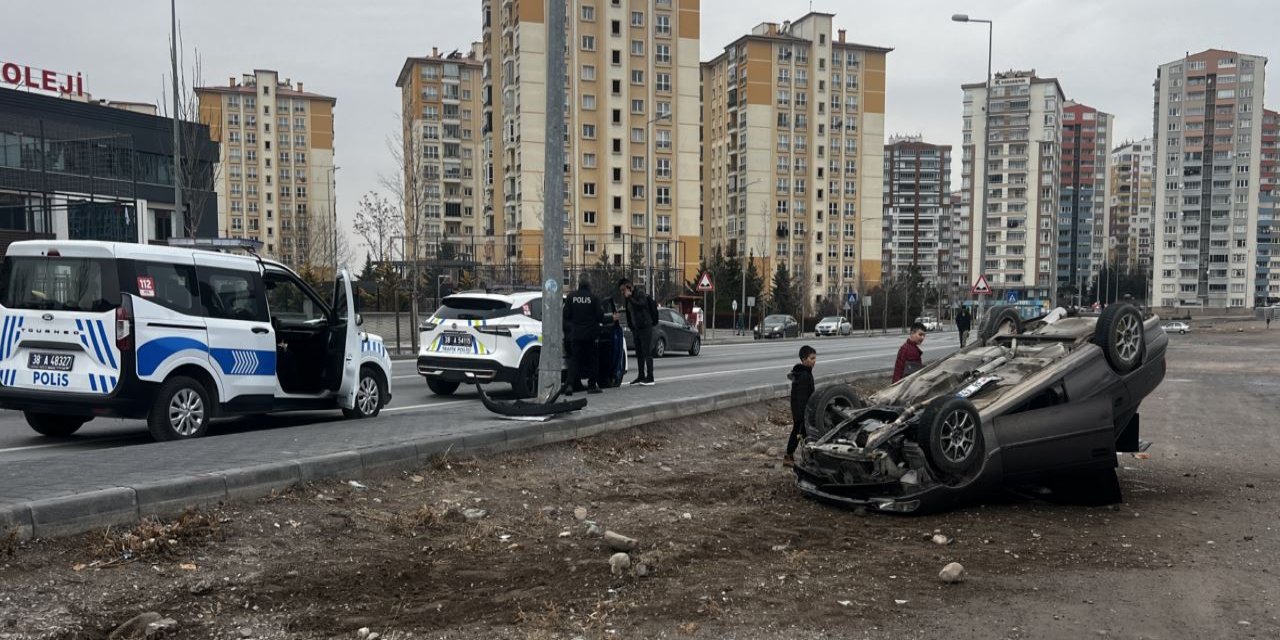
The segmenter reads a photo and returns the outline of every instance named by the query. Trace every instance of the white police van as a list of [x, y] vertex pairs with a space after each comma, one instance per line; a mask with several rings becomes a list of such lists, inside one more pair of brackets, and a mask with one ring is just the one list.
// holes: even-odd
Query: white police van
[[390, 398], [391, 361], [380, 337], [361, 332], [349, 275], [339, 271], [331, 305], [325, 302], [293, 272], [282, 264], [254, 257], [185, 248], [85, 241], [27, 241], [10, 244], [0, 271], [0, 408], [23, 411], [29, 425], [42, 435], [68, 437], [95, 416], [144, 418], [157, 441], [203, 436], [212, 418], [290, 410], [342, 409], [349, 418], [375, 417]]
[[[417, 363], [419, 374], [425, 377], [430, 390], [437, 395], [452, 395], [463, 382], [507, 382], [520, 397], [530, 397], [537, 394], [539, 360], [542, 346], [543, 299], [539, 291], [509, 293], [465, 292], [445, 297], [440, 308], [420, 324], [420, 349]], [[612, 332], [601, 335], [597, 362], [603, 373], [601, 377], [616, 386], [628, 369], [625, 347], [619, 330], [615, 340]]]

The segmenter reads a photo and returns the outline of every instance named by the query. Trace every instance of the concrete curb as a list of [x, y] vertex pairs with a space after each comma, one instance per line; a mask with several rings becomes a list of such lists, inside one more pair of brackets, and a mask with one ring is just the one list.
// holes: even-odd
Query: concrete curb
[[[205, 507], [231, 501], [245, 501], [263, 497], [298, 484], [328, 478], [365, 477], [416, 468], [441, 455], [484, 455], [556, 443], [668, 420], [675, 420], [783, 397], [789, 393], [789, 383], [776, 383], [726, 391], [705, 397], [684, 399], [593, 415], [581, 415], [544, 422], [501, 422], [472, 432], [442, 434], [354, 450], [238, 468], [213, 473], [181, 476], [128, 486], [104, 488], [66, 496], [0, 506], [0, 538], [14, 530], [20, 539], [65, 536], [110, 526], [131, 526], [144, 517], [173, 517], [192, 507]], [[847, 382], [884, 375], [886, 370], [818, 376], [816, 383]]]

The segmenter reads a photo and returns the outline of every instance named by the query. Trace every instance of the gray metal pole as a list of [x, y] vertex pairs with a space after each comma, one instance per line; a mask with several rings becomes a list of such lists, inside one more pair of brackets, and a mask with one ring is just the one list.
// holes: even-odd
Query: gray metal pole
[[[179, 90], [177, 51], [176, 0], [171, 0], [171, 64], [172, 102], [173, 116], [172, 121], [173, 135], [174, 201], [176, 222], [186, 227], [187, 225], [183, 216], [182, 181], [180, 133]], [[192, 229], [193, 237], [196, 231]]]
[[566, 67], [565, 55], [567, 22], [565, 2], [551, 2], [547, 5], [547, 81], [546, 102], [543, 231], [543, 341], [540, 358], [538, 383], [540, 399], [548, 402], [560, 387], [563, 364], [563, 304], [562, 291], [564, 238], [564, 162]]
[[[993, 87], [992, 66], [993, 42], [993, 21], [986, 21], [989, 31], [987, 75], [985, 88], [983, 157], [980, 159], [983, 169], [983, 180], [982, 195], [983, 208], [980, 212], [980, 232], [977, 245], [978, 245], [979, 274], [985, 274], [985, 253], [987, 222], [986, 201], [990, 194], [989, 182], [989, 172], [987, 158], [990, 139], [990, 114], [991, 96]], [[979, 294], [979, 315], [976, 319], [978, 326], [982, 326], [986, 316], [985, 294]], [[980, 161], [976, 156], [974, 161]]]

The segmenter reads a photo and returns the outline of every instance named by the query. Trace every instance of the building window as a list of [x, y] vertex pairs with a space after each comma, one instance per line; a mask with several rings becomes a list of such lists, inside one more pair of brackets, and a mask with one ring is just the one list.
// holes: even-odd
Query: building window
[[596, 194], [596, 183], [592, 182], [583, 182], [583, 196], [594, 197]]
[[655, 15], [655, 34], [658, 36], [670, 36], [671, 32], [670, 15], [660, 14]]
[[582, 137], [585, 139], [596, 139], [596, 128], [594, 124], [582, 124]]
[[581, 20], [590, 22], [595, 20], [595, 10], [593, 6], [587, 5], [581, 6]]
[[595, 37], [590, 35], [583, 35], [581, 39], [581, 49], [585, 51], [595, 51], [596, 46], [595, 41]]
[[590, 225], [595, 225], [597, 221], [596, 218], [596, 211], [592, 210], [584, 210], [583, 215], [583, 223]]
[[596, 154], [592, 153], [584, 153], [582, 160], [582, 166], [585, 168], [595, 168], [597, 165], [597, 158]]
[[672, 136], [670, 130], [661, 129], [655, 132], [656, 140], [656, 148], [660, 150], [670, 150], [672, 145]]
[[596, 97], [591, 94], [584, 94], [582, 97], [582, 108], [585, 110], [595, 110], [596, 106]]
[[669, 179], [671, 176], [671, 162], [670, 158], [658, 158], [656, 161], [656, 176], [660, 178], [665, 178]]
[[596, 67], [593, 65], [582, 65], [581, 70], [581, 79], [587, 81], [594, 81], [596, 78]]
[[644, 74], [643, 70], [632, 70], [631, 75], [631, 83], [634, 85], [640, 85], [644, 84]]
[[671, 73], [660, 73], [655, 74], [656, 81], [655, 82], [655, 90], [661, 92], [671, 92], [672, 88], [671, 81]]
[[658, 215], [656, 218], [656, 231], [660, 233], [671, 233], [671, 215]]
[[632, 156], [631, 161], [631, 170], [634, 171], [641, 172], [645, 170], [646, 164], [644, 156]]
[[645, 142], [645, 130], [639, 127], [635, 127], [631, 129], [631, 142], [641, 144]]
[[669, 44], [657, 43], [659, 44], [655, 44], [655, 62], [659, 64], [671, 64], [671, 49]]
[[631, 113], [636, 114], [644, 114], [644, 99], [633, 99], [631, 102]]
[[640, 11], [632, 11], [631, 14], [631, 26], [636, 27], [642, 27], [644, 23], [644, 13]]
[[631, 56], [644, 56], [644, 42], [640, 40], [631, 40]]
[[671, 206], [671, 187], [659, 186], [655, 188], [655, 203], [659, 206]]
[[633, 200], [643, 200], [645, 196], [645, 189], [643, 185], [632, 185], [632, 192], [631, 196]]

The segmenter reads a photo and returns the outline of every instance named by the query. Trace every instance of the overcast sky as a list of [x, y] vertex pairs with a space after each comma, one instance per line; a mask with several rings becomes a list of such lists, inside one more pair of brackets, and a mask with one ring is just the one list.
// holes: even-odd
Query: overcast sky
[[[811, 9], [836, 14], [835, 27], [848, 29], [848, 40], [894, 48], [888, 59], [887, 133], [923, 134], [927, 141], [960, 146], [961, 83], [983, 81], [986, 62], [986, 26], [951, 22], [952, 12], [995, 20], [994, 69], [1029, 68], [1060, 80], [1067, 97], [1115, 114], [1119, 140], [1151, 135], [1152, 85], [1157, 65], [1206, 48], [1228, 49], [1275, 58], [1280, 2], [1265, 0], [903, 0], [888, 2], [769, 0], [702, 0], [701, 58], [705, 61], [760, 22], [796, 19]], [[207, 84], [218, 84], [257, 68], [273, 69], [314, 91], [336, 96], [336, 153], [339, 212], [349, 231], [354, 205], [364, 192], [378, 188], [378, 175], [396, 170], [384, 142], [398, 124], [399, 93], [393, 84], [405, 57], [428, 54], [432, 47], [464, 49], [481, 35], [479, 0], [217, 0], [177, 0], [187, 59], [198, 48]], [[31, 0], [8, 3], [9, 24], [0, 53], [0, 60], [84, 74], [86, 89], [96, 98], [154, 102], [161, 99], [168, 70], [169, 4], [161, 0]], [[1266, 96], [1280, 96], [1278, 73], [1267, 77]], [[1273, 109], [1280, 98], [1268, 97]]]

